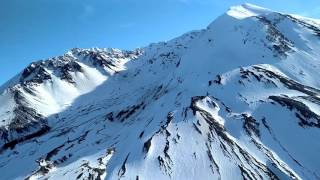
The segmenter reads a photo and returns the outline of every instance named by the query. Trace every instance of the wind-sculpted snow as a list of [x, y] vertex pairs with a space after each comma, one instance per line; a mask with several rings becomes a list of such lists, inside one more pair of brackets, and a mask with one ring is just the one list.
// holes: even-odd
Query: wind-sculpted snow
[[1, 93], [0, 98], [0, 163], [1, 179], [205, 179], [320, 179], [320, 157], [318, 153], [320, 149], [320, 94], [318, 77], [320, 76], [320, 47], [318, 33], [319, 25], [317, 20], [279, 13], [245, 3], [245, 5], [233, 7], [203, 30], [190, 32], [170, 41], [157, 43], [132, 51], [126, 51], [114, 49], [73, 49], [62, 56], [32, 63], [18, 75], [0, 88]]

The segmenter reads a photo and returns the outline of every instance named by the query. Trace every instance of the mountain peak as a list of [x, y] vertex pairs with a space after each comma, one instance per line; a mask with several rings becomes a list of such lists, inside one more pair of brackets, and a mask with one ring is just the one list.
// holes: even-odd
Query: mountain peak
[[231, 6], [227, 12], [228, 15], [234, 17], [238, 19], [243, 19], [249, 17], [262, 15], [271, 13], [274, 12], [270, 10], [259, 6], [248, 3], [244, 3], [244, 4], [236, 6]]

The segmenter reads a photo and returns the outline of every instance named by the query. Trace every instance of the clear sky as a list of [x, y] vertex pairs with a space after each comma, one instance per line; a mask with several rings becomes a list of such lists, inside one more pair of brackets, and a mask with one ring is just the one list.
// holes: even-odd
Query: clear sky
[[0, 85], [12, 77], [33, 61], [42, 59], [58, 55], [61, 55], [69, 49], [75, 47], [83, 48], [98, 47], [114, 47], [124, 49], [131, 49], [144, 46], [152, 42], [165, 41], [180, 35], [191, 30], [200, 29], [204, 28], [218, 16], [225, 12], [230, 6], [237, 5], [247, 2], [275, 10], [284, 12], [293, 13], [316, 18], [320, 18], [320, 0], [249, 0], [245, 1], [239, 0], [0, 0]]

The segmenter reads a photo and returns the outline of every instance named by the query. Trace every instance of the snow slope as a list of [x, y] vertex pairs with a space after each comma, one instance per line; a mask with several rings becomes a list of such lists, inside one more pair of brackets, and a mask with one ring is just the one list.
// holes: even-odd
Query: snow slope
[[125, 51], [114, 49], [74, 49], [61, 56], [33, 63], [22, 72], [0, 88], [0, 165], [1, 179], [241, 179], [320, 179], [320, 142], [320, 83], [318, 79], [320, 71], [320, 27], [317, 20], [275, 12], [249, 4], [233, 7], [210, 24], [206, 29], [190, 32], [170, 41], [157, 43], [132, 51]]

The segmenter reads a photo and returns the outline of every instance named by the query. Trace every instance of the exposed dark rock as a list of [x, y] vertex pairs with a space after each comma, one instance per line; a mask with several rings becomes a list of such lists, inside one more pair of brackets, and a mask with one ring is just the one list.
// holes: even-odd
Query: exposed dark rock
[[220, 169], [217, 163], [213, 157], [212, 154], [210, 144], [209, 146], [206, 142], [207, 152], [207, 153], [210, 163], [211, 161], [211, 165], [210, 166], [213, 173], [214, 175], [216, 171], [217, 174], [218, 172], [219, 178], [220, 180], [221, 178]]
[[315, 127], [320, 128], [320, 116], [317, 115], [317, 114], [310, 110], [308, 106], [301, 102], [288, 97], [282, 96], [269, 96], [269, 100], [270, 99], [284, 106], [286, 106], [291, 110], [295, 109], [296, 110], [301, 114], [296, 113], [296, 115], [300, 121], [299, 125], [304, 126]]
[[313, 25], [304, 21], [298, 19], [290, 15], [283, 15], [286, 17], [290, 19], [295, 23], [299, 24], [313, 31], [313, 32], [316, 36], [320, 37], [320, 28], [315, 26], [316, 25]]
[[221, 75], [217, 75], [215, 81], [214, 79], [214, 83], [218, 84], [222, 84], [222, 76]]
[[118, 174], [119, 177], [121, 178], [126, 172], [126, 163], [130, 154], [128, 154], [125, 159], [123, 163], [122, 164], [121, 169], [119, 169]]
[[196, 131], [200, 134], [202, 134], [201, 130], [199, 129], [197, 125], [193, 123], [193, 126]]
[[[207, 97], [209, 96], [195, 96], [191, 98], [191, 103], [189, 107], [192, 110], [194, 115], [196, 114], [196, 111], [202, 111], [197, 105], [196, 103], [199, 101], [201, 101]], [[217, 107], [217, 104], [215, 102], [211, 101], [209, 102], [208, 100], [206, 103], [211, 106], [213, 107]]]
[[165, 155], [166, 158], [170, 160], [171, 160], [171, 159], [168, 153], [169, 149], [170, 145], [169, 147], [169, 142], [167, 138], [165, 147], [163, 151]]
[[114, 121], [113, 112], [111, 112], [106, 115], [106, 119], [110, 121]]
[[19, 143], [29, 140], [33, 138], [38, 137], [46, 133], [50, 130], [50, 127], [46, 126], [44, 126], [44, 127], [37, 131], [33, 133], [29, 134], [26, 135], [20, 138], [12, 140], [11, 141], [6, 143], [1, 147], [0, 152], [0, 153], [4, 150], [8, 149], [8, 148], [12, 149]]
[[320, 94], [320, 90], [316, 89], [315, 88], [304, 85], [301, 84], [295, 81], [282, 76], [274, 72], [258, 66], [253, 66], [258, 72], [262, 72], [268, 77], [272, 79], [276, 79], [278, 80], [290, 89], [294, 90], [299, 91], [306, 94], [314, 97], [315, 96], [318, 94]]
[[195, 112], [200, 110], [196, 104], [197, 102], [205, 98], [207, 96], [194, 96], [196, 97], [192, 97], [190, 106], [189, 107], [192, 111], [195, 116], [195, 114], [197, 113]]
[[134, 105], [130, 107], [129, 107], [126, 109], [119, 112], [116, 116], [116, 118], [117, 118], [122, 122], [126, 119], [127, 119], [132, 115], [138, 110], [143, 107], [144, 103], [144, 102], [139, 103], [141, 104]]
[[63, 80], [65, 80], [69, 82], [70, 83], [75, 83], [71, 74], [69, 73], [72, 72], [82, 72], [82, 68], [78, 63], [74, 61], [70, 61], [70, 62], [61, 67], [60, 68], [61, 76], [59, 77]]
[[27, 68], [23, 70], [20, 81], [26, 83], [30, 82], [37, 83], [42, 83], [47, 80], [50, 80], [51, 78], [50, 74], [38, 63], [31, 63]]
[[271, 47], [268, 47], [275, 52], [275, 56], [281, 56], [286, 57], [288, 52], [292, 52], [295, 51], [291, 48], [293, 47], [293, 42], [292, 42], [281, 33], [281, 31], [279, 31], [273, 22], [265, 17], [261, 16], [256, 16], [257, 19], [267, 27], [267, 34], [266, 39], [273, 44]]
[[144, 134], [144, 131], [142, 131], [139, 136], [140, 140], [143, 136]]
[[26, 69], [24, 69], [21, 75], [20, 81], [24, 84], [35, 83], [40, 84], [44, 82], [44, 81], [51, 80], [51, 76], [48, 72], [47, 69], [52, 71], [54, 75], [58, 77], [62, 80], [64, 80], [70, 83], [74, 83], [74, 81], [72, 77], [71, 72], [82, 72], [82, 67], [77, 63], [73, 57], [70, 57], [66, 55], [65, 56], [61, 56], [50, 59], [45, 61], [41, 61], [34, 63], [30, 64]]
[[252, 136], [253, 135], [258, 136], [256, 137], [260, 137], [259, 124], [259, 122], [251, 116], [247, 114], [242, 114], [242, 116], [244, 120], [243, 127], [248, 134]]
[[60, 150], [61, 148], [65, 146], [65, 144], [63, 144], [55, 148], [49, 152], [47, 154], [45, 158], [46, 161], [50, 161], [53, 156], [57, 154]]
[[113, 59], [107, 56], [105, 56], [101, 53], [97, 53], [93, 52], [90, 55], [91, 60], [92, 58], [93, 64], [93, 65], [97, 66], [106, 67], [112, 69], [116, 66], [112, 60]]
[[151, 146], [152, 137], [150, 138], [144, 143], [143, 150], [145, 153], [148, 153]]

